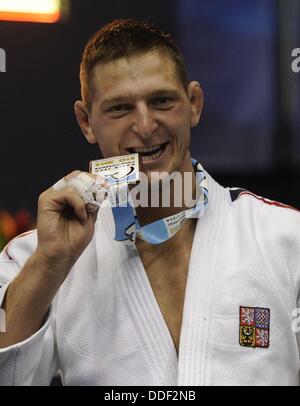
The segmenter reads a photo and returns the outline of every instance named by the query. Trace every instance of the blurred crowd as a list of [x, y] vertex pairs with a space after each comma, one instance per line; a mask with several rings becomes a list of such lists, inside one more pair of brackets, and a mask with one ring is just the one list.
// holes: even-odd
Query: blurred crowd
[[15, 213], [11, 213], [5, 209], [0, 209], [0, 252], [4, 248], [7, 243], [16, 236], [31, 229], [35, 228], [35, 222], [32, 215], [28, 210], [24, 209], [20, 209]]

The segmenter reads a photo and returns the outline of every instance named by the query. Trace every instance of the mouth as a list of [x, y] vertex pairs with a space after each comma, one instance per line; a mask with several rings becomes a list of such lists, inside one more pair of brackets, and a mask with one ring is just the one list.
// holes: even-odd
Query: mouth
[[133, 153], [139, 153], [142, 159], [143, 163], [145, 162], [157, 160], [162, 156], [165, 151], [168, 144], [169, 144], [169, 140], [168, 142], [153, 146], [136, 148], [128, 148], [127, 150], [130, 154]]

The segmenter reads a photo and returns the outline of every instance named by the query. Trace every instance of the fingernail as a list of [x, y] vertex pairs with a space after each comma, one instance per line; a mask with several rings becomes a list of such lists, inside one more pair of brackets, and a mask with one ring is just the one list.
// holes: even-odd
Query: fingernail
[[91, 202], [86, 205], [86, 209], [87, 211], [92, 213], [93, 212], [97, 211], [99, 207], [98, 203], [96, 202]]

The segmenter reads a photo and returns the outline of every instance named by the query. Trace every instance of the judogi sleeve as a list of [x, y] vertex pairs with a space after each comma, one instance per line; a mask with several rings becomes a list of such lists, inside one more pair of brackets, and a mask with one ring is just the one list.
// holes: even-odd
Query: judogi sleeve
[[[44, 323], [40, 330], [26, 340], [11, 346], [0, 349], [0, 386], [6, 386], [45, 385], [49, 385], [58, 368], [57, 353], [55, 343], [55, 319], [53, 309], [51, 305]], [[5, 326], [5, 315], [3, 309], [1, 309], [6, 290], [11, 282], [17, 275], [34, 250], [36, 245], [36, 232], [31, 232], [20, 236], [15, 239], [4, 249], [0, 255], [0, 330], [4, 330]]]
[[[295, 287], [295, 296], [296, 306], [293, 311], [292, 316], [291, 326], [296, 336], [298, 344], [299, 352], [300, 354], [300, 213], [297, 213], [298, 216], [295, 216], [294, 221], [295, 224], [293, 228], [294, 232], [290, 241], [288, 256], [288, 261], [287, 266], [291, 276], [292, 281]], [[300, 385], [300, 379], [299, 382]]]

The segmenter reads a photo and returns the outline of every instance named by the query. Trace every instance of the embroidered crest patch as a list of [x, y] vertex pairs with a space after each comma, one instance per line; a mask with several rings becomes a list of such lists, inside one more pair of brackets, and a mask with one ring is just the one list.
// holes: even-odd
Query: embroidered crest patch
[[241, 346], [258, 347], [266, 348], [269, 347], [269, 337], [270, 315], [270, 309], [266, 308], [252, 307], [246, 307], [240, 306], [240, 324], [239, 341]]

